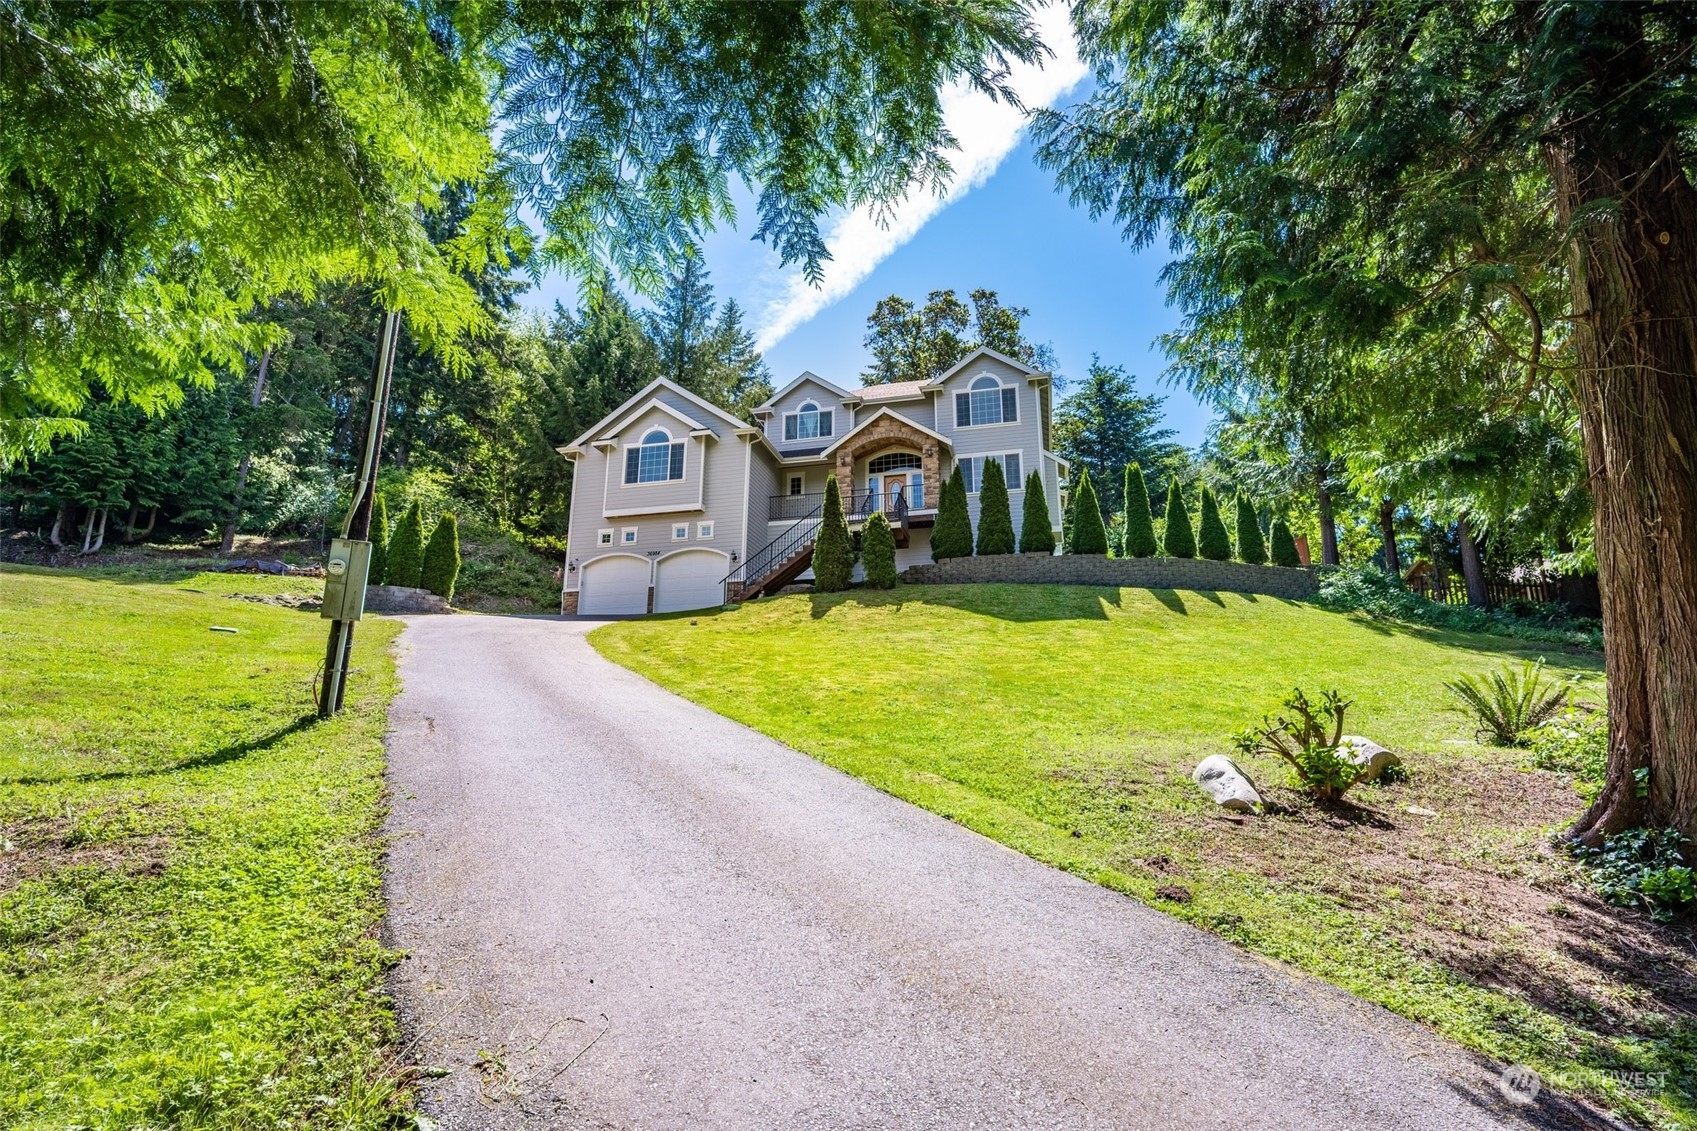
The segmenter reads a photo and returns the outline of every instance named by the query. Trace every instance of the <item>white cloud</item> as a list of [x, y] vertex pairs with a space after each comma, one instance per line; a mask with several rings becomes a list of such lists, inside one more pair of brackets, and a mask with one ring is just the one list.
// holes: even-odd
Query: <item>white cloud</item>
[[[765, 351], [821, 311], [848, 295], [886, 258], [912, 238], [940, 211], [990, 178], [1019, 141], [1025, 122], [1022, 112], [958, 83], [943, 94], [942, 105], [946, 123], [960, 146], [949, 155], [955, 173], [943, 196], [925, 190], [898, 204], [887, 225], [880, 226], [868, 209], [844, 214], [831, 225], [826, 241], [833, 258], [826, 264], [822, 283], [815, 288], [794, 270], [782, 280], [780, 293], [761, 311], [757, 328], [758, 348]], [[1011, 84], [1027, 107], [1050, 106], [1085, 78], [1088, 70], [1076, 53], [1067, 4], [1057, 2], [1036, 11], [1040, 38], [1055, 52], [1044, 67], [1015, 63], [1010, 72]]]

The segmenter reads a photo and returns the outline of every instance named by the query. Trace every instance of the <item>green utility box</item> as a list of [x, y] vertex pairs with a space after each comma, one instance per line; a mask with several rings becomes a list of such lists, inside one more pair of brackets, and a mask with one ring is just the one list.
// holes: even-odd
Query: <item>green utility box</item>
[[326, 581], [321, 613], [322, 618], [349, 622], [358, 621], [362, 617], [372, 549], [370, 541], [337, 538], [332, 541], [329, 559], [326, 566]]

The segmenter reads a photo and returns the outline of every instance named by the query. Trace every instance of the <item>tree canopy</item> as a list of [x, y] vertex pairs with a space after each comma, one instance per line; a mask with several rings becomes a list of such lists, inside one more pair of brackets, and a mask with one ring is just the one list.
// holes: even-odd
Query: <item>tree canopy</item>
[[879, 300], [867, 319], [868, 331], [863, 341], [873, 360], [861, 376], [864, 384], [933, 380], [946, 372], [974, 350], [985, 346], [1040, 371], [1055, 370], [1054, 350], [1046, 343], [1033, 343], [1024, 335], [1023, 322], [1030, 312], [1027, 308], [1004, 305], [995, 291], [980, 288], [970, 292], [970, 308], [951, 290], [933, 290], [922, 307], [895, 294]]

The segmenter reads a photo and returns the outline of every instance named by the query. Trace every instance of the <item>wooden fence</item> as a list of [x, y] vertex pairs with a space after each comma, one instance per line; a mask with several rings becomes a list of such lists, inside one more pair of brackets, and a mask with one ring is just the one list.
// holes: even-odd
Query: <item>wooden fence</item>
[[[1551, 580], [1521, 583], [1492, 580], [1486, 586], [1489, 604], [1494, 608], [1512, 600], [1520, 600], [1535, 604], [1549, 603], [1564, 599], [1558, 582]], [[1408, 588], [1418, 595], [1440, 604], [1465, 605], [1468, 599], [1464, 580], [1459, 577], [1439, 577], [1425, 575], [1408, 579]]]

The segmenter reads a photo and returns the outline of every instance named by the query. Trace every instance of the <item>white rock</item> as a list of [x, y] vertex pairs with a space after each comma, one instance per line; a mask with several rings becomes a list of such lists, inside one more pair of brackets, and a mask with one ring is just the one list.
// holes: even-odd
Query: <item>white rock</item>
[[1349, 748], [1349, 758], [1355, 765], [1366, 767], [1366, 772], [1362, 780], [1369, 782], [1376, 780], [1389, 767], [1402, 765], [1400, 758], [1389, 750], [1369, 739], [1359, 736], [1342, 736], [1340, 745]]
[[1262, 804], [1262, 799], [1247, 774], [1229, 758], [1223, 755], [1210, 755], [1202, 760], [1192, 773], [1193, 781], [1219, 805], [1235, 811], [1250, 812], [1258, 811]]

